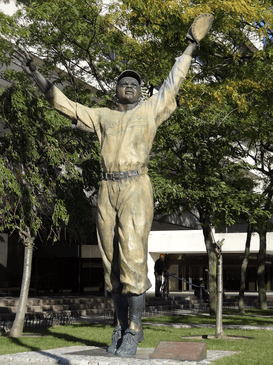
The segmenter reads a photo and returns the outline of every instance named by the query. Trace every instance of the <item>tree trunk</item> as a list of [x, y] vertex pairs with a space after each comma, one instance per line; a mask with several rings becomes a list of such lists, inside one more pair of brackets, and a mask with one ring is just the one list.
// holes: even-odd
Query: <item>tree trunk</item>
[[213, 233], [210, 225], [208, 224], [207, 224], [203, 226], [203, 231], [205, 242], [208, 258], [208, 264], [209, 274], [208, 283], [210, 298], [210, 315], [216, 316], [217, 299], [217, 287], [216, 282], [217, 262], [217, 258], [215, 248], [215, 241]]
[[241, 277], [239, 293], [239, 313], [242, 314], [245, 312], [244, 303], [244, 296], [246, 280], [246, 273], [248, 265], [249, 259], [250, 248], [251, 236], [251, 230], [248, 226], [247, 235], [245, 247], [245, 252], [243, 261], [241, 267]]
[[33, 241], [35, 240], [30, 237], [26, 244], [25, 242], [24, 257], [24, 262], [23, 275], [20, 294], [19, 302], [17, 311], [15, 319], [13, 325], [9, 334], [9, 337], [22, 337], [25, 316], [28, 297], [31, 277], [32, 260], [33, 252]]
[[215, 337], [218, 338], [225, 338], [226, 336], [223, 330], [222, 317], [223, 294], [223, 261], [221, 249], [220, 248], [217, 257], [217, 301], [216, 322], [216, 328]]
[[80, 243], [78, 246], [78, 291], [79, 293], [83, 292], [82, 281], [82, 277], [81, 273], [82, 269], [82, 246]]
[[268, 310], [267, 303], [266, 291], [265, 274], [265, 269], [266, 249], [266, 232], [267, 231], [263, 230], [259, 232], [260, 240], [260, 247], [258, 255], [258, 267], [257, 271], [258, 277], [258, 288], [260, 305], [260, 309], [264, 310]]

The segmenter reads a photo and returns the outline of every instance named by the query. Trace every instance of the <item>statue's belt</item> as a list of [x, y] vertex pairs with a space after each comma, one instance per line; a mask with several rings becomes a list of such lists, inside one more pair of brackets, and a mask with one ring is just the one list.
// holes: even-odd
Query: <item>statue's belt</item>
[[130, 171], [112, 172], [114, 173], [103, 172], [102, 175], [102, 179], [105, 180], [111, 180], [113, 181], [120, 180], [128, 178], [139, 175], [139, 174], [138, 170], [130, 170]]

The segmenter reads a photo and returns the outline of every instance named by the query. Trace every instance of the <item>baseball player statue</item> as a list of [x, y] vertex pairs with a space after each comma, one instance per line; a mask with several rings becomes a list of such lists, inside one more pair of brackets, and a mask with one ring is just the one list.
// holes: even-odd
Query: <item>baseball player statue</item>
[[135, 71], [129, 70], [122, 72], [118, 78], [116, 92], [118, 105], [117, 110], [111, 110], [107, 108], [89, 108], [68, 99], [58, 88], [53, 85], [38, 72], [32, 56], [25, 52], [21, 56], [21, 64], [24, 71], [31, 76], [52, 106], [59, 112], [72, 120], [72, 126], [97, 134], [100, 143], [103, 174], [98, 196], [97, 211], [97, 235], [104, 268], [106, 289], [112, 293], [117, 319], [117, 325], [113, 332], [112, 342], [108, 349], [110, 353], [123, 357], [135, 355], [138, 345], [143, 339], [143, 332], [141, 322], [142, 312], [145, 305], [145, 292], [152, 286], [147, 276], [147, 251], [148, 238], [153, 218], [153, 195], [151, 183], [147, 174], [148, 168], [149, 155], [157, 129], [176, 109], [176, 96], [191, 64], [192, 54], [196, 46], [209, 30], [214, 17], [210, 14], [201, 14], [196, 18], [188, 32], [187, 37], [189, 44], [185, 51], [176, 61], [169, 75], [157, 93], [144, 102], [139, 104], [141, 78]]

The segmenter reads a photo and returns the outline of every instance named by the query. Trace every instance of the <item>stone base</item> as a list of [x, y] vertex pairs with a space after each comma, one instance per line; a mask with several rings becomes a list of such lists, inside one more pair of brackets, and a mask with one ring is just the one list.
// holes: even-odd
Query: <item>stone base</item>
[[[207, 347], [205, 342], [182, 342], [160, 341], [156, 349], [152, 349], [138, 348], [137, 353], [133, 356], [131, 358], [146, 360], [153, 359], [159, 359], [185, 361], [200, 361], [207, 358]], [[86, 350], [82, 351], [78, 351], [74, 353], [70, 353], [69, 355], [73, 355], [93, 357], [111, 357], [117, 359], [118, 357], [106, 351], [106, 348], [93, 348]]]
[[[107, 352], [106, 349], [108, 348], [104, 348], [102, 347], [100, 348], [93, 348], [88, 350], [73, 352], [69, 353], [69, 355], [87, 356], [92, 357], [111, 357], [116, 359], [120, 357], [117, 356]], [[133, 356], [131, 358], [147, 360], [149, 360], [154, 350], [155, 349], [147, 348], [137, 348], [137, 353]]]

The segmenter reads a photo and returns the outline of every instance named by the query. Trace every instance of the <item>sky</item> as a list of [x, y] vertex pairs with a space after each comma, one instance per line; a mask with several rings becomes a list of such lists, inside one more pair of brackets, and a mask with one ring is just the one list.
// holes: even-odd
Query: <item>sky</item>
[[15, 1], [11, 0], [10, 3], [11, 4], [4, 4], [2, 0], [0, 2], [0, 11], [1, 11], [8, 15], [12, 15], [17, 9], [15, 5]]
[[[8, 4], [4, 4], [3, 0], [0, 0], [0, 11], [1, 11], [8, 15], [12, 15], [17, 9], [15, 5], [15, 0], [10, 0], [10, 3]], [[103, 0], [103, 4], [106, 5], [110, 4], [113, 1], [111, 0]]]

